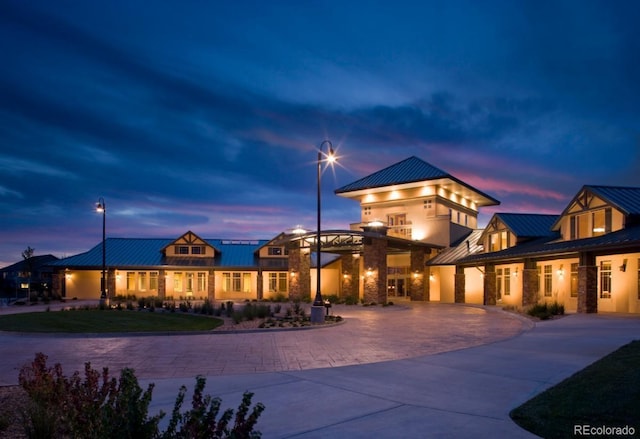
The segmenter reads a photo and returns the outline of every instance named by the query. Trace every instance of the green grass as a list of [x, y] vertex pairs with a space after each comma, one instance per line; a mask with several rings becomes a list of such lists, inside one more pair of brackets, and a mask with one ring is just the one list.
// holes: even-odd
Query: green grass
[[541, 437], [548, 438], [565, 438], [574, 436], [574, 425], [588, 425], [594, 427], [620, 427], [629, 426], [635, 429], [635, 438], [640, 434], [640, 341], [634, 341], [591, 365], [555, 386], [535, 397], [511, 412], [511, 418], [523, 428]]
[[107, 333], [130, 332], [170, 332], [211, 330], [223, 324], [222, 320], [215, 318], [192, 314], [180, 313], [116, 310], [79, 310], [24, 313], [0, 316], [0, 330], [7, 331], [42, 333]]

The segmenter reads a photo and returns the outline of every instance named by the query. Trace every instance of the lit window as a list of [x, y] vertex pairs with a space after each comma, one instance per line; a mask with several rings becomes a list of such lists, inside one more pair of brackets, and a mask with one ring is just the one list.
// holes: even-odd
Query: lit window
[[501, 269], [497, 269], [496, 272], [496, 299], [497, 301], [501, 301], [502, 297], [502, 288], [503, 274], [503, 270]]
[[510, 290], [511, 282], [510, 284], [511, 277], [510, 268], [505, 268], [504, 271], [504, 293], [505, 297], [510, 295]]
[[198, 292], [204, 292], [206, 291], [207, 279], [207, 273], [202, 272], [198, 272]]
[[578, 263], [572, 263], [571, 265], [570, 282], [570, 293], [571, 297], [577, 297], [578, 295]]
[[149, 283], [149, 289], [153, 291], [157, 291], [158, 289], [158, 272], [150, 272]]
[[544, 268], [544, 297], [548, 297], [552, 296], [553, 281], [551, 280], [553, 279], [552, 274], [552, 265], [545, 265]]
[[600, 265], [600, 298], [611, 298], [611, 289], [612, 285], [611, 274], [611, 261], [602, 261]]
[[192, 273], [186, 273], [186, 292], [189, 294], [193, 294], [194, 280], [194, 274]]
[[139, 272], [138, 275], [138, 289], [141, 291], [146, 291], [147, 287], [147, 273], [145, 272]]
[[181, 272], [175, 272], [174, 275], [174, 291], [177, 292], [182, 292], [183, 290], [183, 273]]
[[127, 272], [126, 275], [126, 283], [127, 291], [135, 291], [135, 273], [133, 272]]
[[282, 255], [282, 247], [269, 247], [268, 250], [268, 255], [271, 256], [278, 256]]

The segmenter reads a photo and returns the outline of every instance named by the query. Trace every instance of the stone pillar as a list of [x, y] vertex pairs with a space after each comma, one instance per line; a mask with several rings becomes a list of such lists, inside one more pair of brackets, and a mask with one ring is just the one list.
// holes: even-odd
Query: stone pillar
[[429, 276], [425, 276], [425, 272], [428, 272], [425, 267], [426, 251], [424, 247], [411, 248], [410, 257], [410, 272], [411, 270], [410, 296], [412, 301], [429, 301], [429, 284], [426, 280]]
[[158, 279], [158, 297], [164, 300], [166, 299], [166, 272], [163, 268], [159, 270]]
[[598, 289], [598, 268], [595, 262], [595, 256], [590, 253], [580, 254], [580, 260], [578, 268], [578, 284], [577, 313], [597, 313], [598, 299], [597, 293]]
[[485, 268], [483, 284], [483, 301], [484, 305], [496, 305], [497, 301], [497, 282], [495, 269], [495, 265], [491, 264], [486, 264]]
[[114, 299], [117, 294], [116, 287], [116, 273], [114, 268], [109, 268], [106, 274], [107, 278], [106, 281], [107, 297], [112, 300]]
[[466, 279], [464, 269], [464, 267], [460, 266], [456, 266], [454, 278], [454, 299], [455, 303], [465, 303], [466, 289]]
[[534, 305], [538, 302], [539, 284], [538, 274], [536, 262], [531, 260], [525, 260], [522, 276], [522, 304], [523, 308], [529, 307]]
[[380, 237], [375, 237], [365, 236], [363, 242], [364, 285], [364, 289], [363, 298], [365, 303], [370, 303], [385, 304], [387, 301], [387, 263], [386, 259], [387, 245], [386, 237], [381, 235]]
[[207, 297], [211, 302], [215, 301], [215, 290], [216, 286], [215, 279], [215, 270], [211, 269], [208, 270], [207, 283]]
[[310, 252], [299, 247], [299, 242], [294, 242], [289, 250], [288, 265], [289, 263], [289, 299], [293, 301], [299, 301], [306, 297], [311, 298]]
[[259, 269], [257, 275], [257, 289], [256, 287], [257, 295], [257, 300], [261, 301], [263, 298], [263, 291], [264, 287], [263, 278], [263, 274], [261, 269]]
[[344, 298], [348, 297], [357, 298], [358, 291], [357, 290], [358, 281], [357, 274], [354, 278], [354, 265], [356, 265], [352, 254], [343, 254], [341, 257], [341, 269], [342, 267], [341, 279], [340, 297]]

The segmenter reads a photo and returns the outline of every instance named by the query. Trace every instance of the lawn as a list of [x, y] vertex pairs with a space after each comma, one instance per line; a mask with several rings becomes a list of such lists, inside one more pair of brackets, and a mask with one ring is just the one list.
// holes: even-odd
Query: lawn
[[[540, 437], [549, 438], [562, 438], [578, 436], [597, 436], [604, 437], [617, 436], [636, 437], [640, 436], [640, 341], [634, 341], [596, 362], [513, 410], [510, 415], [517, 424]], [[626, 427], [628, 434], [616, 429]], [[629, 428], [635, 430], [630, 433]]]
[[216, 318], [194, 314], [177, 312], [173, 313], [157, 311], [105, 310], [92, 309], [88, 310], [74, 310], [24, 313], [0, 316], [0, 330], [7, 331], [43, 333], [107, 333], [130, 332], [169, 332], [202, 331], [211, 330], [223, 324], [222, 320]]

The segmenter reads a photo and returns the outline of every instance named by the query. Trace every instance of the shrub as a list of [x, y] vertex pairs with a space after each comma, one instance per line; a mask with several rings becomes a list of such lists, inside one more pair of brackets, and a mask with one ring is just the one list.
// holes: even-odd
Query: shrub
[[233, 309], [234, 305], [235, 304], [231, 301], [227, 301], [226, 304], [226, 310], [225, 308], [226, 315], [227, 317], [231, 317], [234, 313]]
[[539, 318], [541, 320], [546, 320], [550, 318], [555, 315], [564, 315], [564, 305], [560, 304], [556, 301], [550, 304], [546, 303], [539, 304], [541, 303], [536, 304], [530, 308], [527, 312], [531, 316]]
[[182, 386], [179, 391], [168, 427], [164, 432], [159, 431], [159, 422], [166, 414], [161, 411], [157, 416], [149, 417], [148, 412], [154, 386], [150, 383], [146, 391], [141, 388], [132, 368], [123, 369], [119, 380], [110, 378], [107, 367], [101, 373], [91, 368], [89, 363], [85, 363], [85, 375], [83, 380], [77, 371], [70, 378], [64, 377], [60, 363], [49, 369], [46, 364], [47, 357], [39, 352], [32, 363], [21, 368], [18, 381], [30, 398], [24, 413], [25, 431], [28, 438], [48, 438], [57, 437], [102, 439], [115, 438], [161, 438], [165, 439], [192, 438], [259, 438], [261, 433], [253, 429], [265, 407], [259, 402], [251, 409], [253, 393], [245, 392], [234, 418], [232, 409], [228, 409], [218, 418], [222, 399], [202, 395], [207, 380], [200, 375], [196, 379], [191, 410], [181, 413], [187, 387]]
[[265, 408], [261, 403], [256, 404], [249, 415], [253, 393], [245, 392], [241, 403], [234, 418], [232, 409], [228, 409], [217, 419], [220, 411], [221, 399], [207, 395], [203, 397], [203, 392], [206, 382], [205, 377], [197, 376], [192, 401], [192, 409], [184, 413], [180, 411], [185, 397], [186, 387], [182, 386], [177, 397], [167, 430], [160, 436], [164, 439], [219, 438], [261, 438], [260, 432], [254, 431], [255, 424]]

